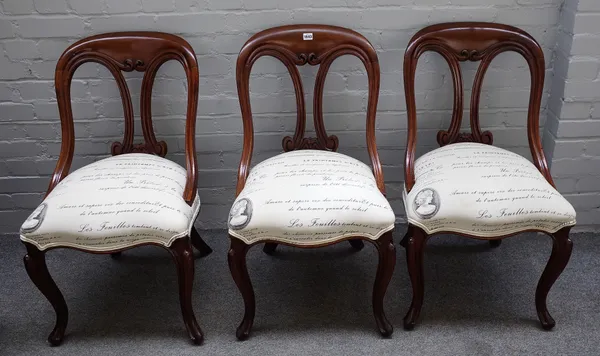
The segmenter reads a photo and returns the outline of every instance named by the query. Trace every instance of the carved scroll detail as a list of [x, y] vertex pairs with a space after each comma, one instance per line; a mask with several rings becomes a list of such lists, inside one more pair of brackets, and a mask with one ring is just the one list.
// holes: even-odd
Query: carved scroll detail
[[481, 58], [483, 54], [480, 54], [478, 50], [473, 50], [463, 49], [457, 56], [457, 58], [461, 61], [479, 61]]
[[317, 149], [322, 150], [327, 148], [316, 138], [304, 138], [303, 139], [299, 148], [300, 149]]
[[146, 70], [146, 64], [143, 60], [139, 59], [132, 58], [128, 58], [122, 61], [120, 61], [113, 57], [107, 54], [100, 52], [94, 51], [91, 49], [80, 52], [88, 57], [101, 57], [111, 63], [120, 70], [126, 72], [130, 72], [134, 71], [142, 72]]
[[318, 57], [315, 53], [310, 53], [307, 55], [306, 53], [302, 53], [298, 55], [298, 60], [300, 60], [295, 63], [298, 65], [303, 65], [307, 64], [312, 65], [317, 65], [321, 62], [320, 61]]
[[130, 72], [134, 70], [141, 72], [145, 71], [146, 67], [144, 61], [137, 59], [139, 60], [130, 59], [126, 59], [120, 66], [121, 70], [125, 71], [126, 72]]
[[128, 147], [125, 146], [119, 142], [113, 142], [111, 149], [111, 153], [113, 156], [116, 155], [130, 153], [141, 153], [154, 154], [163, 157], [165, 157], [167, 153], [167, 145], [165, 141], [160, 141], [154, 145], [147, 143], [142, 143], [134, 144]]

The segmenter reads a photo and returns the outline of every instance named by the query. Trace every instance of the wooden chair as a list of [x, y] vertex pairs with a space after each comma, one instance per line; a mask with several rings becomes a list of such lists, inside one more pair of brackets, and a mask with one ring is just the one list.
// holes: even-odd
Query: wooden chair
[[[211, 252], [210, 248], [204, 243], [193, 225], [200, 208], [200, 202], [197, 192], [197, 165], [195, 149], [195, 129], [199, 80], [197, 62], [194, 51], [186, 41], [174, 35], [151, 32], [123, 32], [93, 36], [79, 41], [68, 48], [57, 62], [55, 84], [62, 130], [62, 143], [59, 158], [44, 200], [21, 227], [20, 236], [28, 251], [23, 260], [29, 276], [54, 307], [57, 317], [56, 324], [48, 340], [54, 346], [62, 342], [67, 324], [68, 311], [64, 298], [48, 271], [45, 261], [45, 252], [55, 248], [70, 248], [91, 253], [112, 254], [115, 258], [121, 251], [144, 245], [156, 245], [169, 250], [177, 266], [181, 310], [190, 337], [194, 343], [202, 343], [203, 336], [194, 316], [191, 302], [194, 268], [192, 244], [204, 255]], [[111, 150], [113, 156], [85, 166], [69, 174], [75, 146], [74, 127], [71, 103], [71, 80], [76, 69], [87, 61], [104, 65], [116, 79], [124, 109], [125, 128], [123, 142], [113, 142]], [[182, 63], [187, 77], [188, 98], [185, 133], [185, 151], [186, 169], [164, 158], [167, 152], [167, 143], [155, 139], [151, 116], [151, 99], [153, 82], [160, 66], [171, 59]], [[121, 71], [130, 72], [134, 70], [144, 72], [140, 106], [144, 143], [134, 144], [134, 121], [133, 108], [127, 84]]]
[[[433, 25], [418, 32], [410, 41], [404, 56], [404, 79], [408, 116], [408, 137], [405, 161], [405, 184], [404, 199], [409, 228], [401, 244], [406, 248], [408, 267], [413, 290], [412, 304], [404, 319], [404, 329], [413, 329], [419, 316], [424, 294], [423, 257], [425, 244], [431, 235], [451, 233], [489, 241], [494, 246], [499, 246], [501, 239], [526, 231], [545, 232], [553, 238], [552, 254], [538, 284], [535, 298], [538, 317], [544, 329], [551, 329], [555, 324], [546, 307], [546, 297], [551, 287], [568, 263], [572, 248], [569, 231], [575, 223], [575, 210], [556, 190], [542, 148], [539, 133], [539, 117], [545, 70], [543, 53], [537, 42], [526, 32], [511, 26], [489, 23], [462, 22]], [[527, 124], [527, 133], [533, 164], [526, 159], [512, 152], [492, 146], [493, 137], [490, 131], [481, 132], [479, 124], [479, 102], [483, 78], [492, 60], [499, 54], [508, 51], [515, 51], [524, 57], [531, 73], [531, 85]], [[419, 58], [425, 51], [436, 51], [448, 62], [452, 74], [454, 89], [454, 108], [449, 131], [438, 131], [437, 140], [440, 147], [415, 160], [417, 121], [415, 97], [415, 72]], [[481, 61], [474, 80], [470, 110], [470, 133], [460, 132], [463, 109], [463, 85], [459, 61]]]
[[[395, 250], [392, 240], [392, 231], [394, 227], [394, 214], [385, 198], [384, 180], [375, 140], [375, 123], [380, 77], [378, 60], [374, 48], [362, 35], [344, 28], [321, 25], [293, 25], [268, 29], [251, 37], [242, 48], [237, 61], [237, 86], [243, 120], [244, 136], [243, 150], [238, 172], [237, 195], [229, 216], [229, 232], [231, 243], [228, 257], [231, 273], [244, 299], [245, 314], [236, 334], [239, 340], [249, 337], [255, 313], [255, 298], [245, 261], [247, 252], [255, 244], [266, 243], [264, 252], [272, 254], [278, 244], [307, 248], [321, 247], [348, 240], [355, 249], [362, 249], [364, 240], [372, 242], [379, 252], [379, 263], [373, 293], [373, 308], [377, 324], [382, 335], [391, 335], [393, 328], [384, 315], [383, 299], [395, 265]], [[324, 82], [331, 63], [340, 55], [352, 55], [358, 57], [366, 68], [369, 84], [366, 130], [367, 146], [372, 168], [355, 159], [336, 152], [339, 138], [327, 135], [324, 125], [322, 107]], [[296, 130], [293, 137], [283, 137], [283, 152], [250, 168], [254, 142], [253, 122], [249, 90], [250, 72], [255, 61], [262, 56], [276, 57], [287, 67], [294, 85], [297, 108]], [[316, 138], [304, 137], [306, 117], [302, 82], [297, 66], [320, 65], [315, 82], [313, 110]]]

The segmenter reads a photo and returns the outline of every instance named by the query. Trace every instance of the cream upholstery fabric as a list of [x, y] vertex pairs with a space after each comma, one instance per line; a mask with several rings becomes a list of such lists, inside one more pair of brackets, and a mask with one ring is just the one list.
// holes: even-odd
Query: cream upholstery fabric
[[394, 227], [395, 216], [387, 200], [378, 189], [371, 168], [358, 160], [339, 153], [316, 150], [302, 150], [284, 153], [261, 162], [250, 171], [245, 187], [234, 202], [229, 217], [229, 234], [249, 243], [270, 239], [297, 245], [319, 245], [349, 237], [359, 236], [376, 239]]
[[409, 193], [404, 192], [406, 214], [410, 223], [422, 228], [428, 233], [443, 231], [463, 233], [483, 237], [498, 236], [531, 229], [552, 233], [563, 227], [575, 224], [575, 209], [545, 179], [533, 164], [522, 156], [500, 148], [476, 143], [456, 143], [439, 148], [424, 155], [415, 161], [415, 173], [416, 183]]
[[21, 240], [35, 244], [40, 249], [62, 246], [74, 247], [91, 251], [105, 251], [147, 243], [155, 243], [169, 246], [175, 239], [189, 234], [200, 207], [200, 201], [197, 195], [192, 208], [183, 200], [183, 193], [186, 181], [186, 170], [174, 162], [154, 155], [133, 153], [107, 158], [81, 168], [73, 172], [60, 182], [42, 203], [29, 217], [21, 227]]

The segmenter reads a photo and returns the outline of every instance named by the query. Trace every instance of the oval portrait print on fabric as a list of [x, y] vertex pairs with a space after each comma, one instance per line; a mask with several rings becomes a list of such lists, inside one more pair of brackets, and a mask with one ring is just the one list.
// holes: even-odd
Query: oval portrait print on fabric
[[415, 198], [413, 208], [418, 216], [424, 219], [428, 219], [434, 216], [438, 212], [440, 205], [440, 201], [438, 193], [434, 189], [430, 188], [425, 188], [418, 192]]
[[252, 202], [246, 198], [242, 198], [237, 201], [232, 207], [229, 216], [228, 222], [229, 228], [234, 230], [238, 230], [242, 229], [247, 226], [250, 221], [252, 214]]
[[21, 233], [29, 233], [33, 232], [39, 228], [42, 223], [46, 213], [47, 207], [47, 203], [43, 203], [39, 205], [23, 224], [21, 227]]

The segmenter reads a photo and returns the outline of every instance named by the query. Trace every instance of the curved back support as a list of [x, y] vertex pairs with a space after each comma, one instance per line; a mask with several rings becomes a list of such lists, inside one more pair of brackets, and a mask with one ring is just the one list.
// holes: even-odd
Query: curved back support
[[[55, 74], [55, 85], [62, 130], [62, 142], [60, 156], [48, 189], [47, 194], [69, 173], [74, 151], [74, 132], [70, 90], [73, 74], [80, 65], [89, 62], [99, 63], [107, 68], [115, 79], [120, 92], [125, 122], [123, 142], [113, 142], [111, 149], [113, 155], [135, 152], [142, 152], [165, 156], [167, 152], [167, 144], [163, 141], [157, 142], [154, 133], [151, 115], [151, 99], [153, 83], [157, 72], [161, 65], [170, 60], [175, 60], [181, 63], [186, 73], [188, 94], [185, 135], [185, 149], [187, 176], [184, 198], [191, 205], [195, 197], [197, 186], [197, 166], [195, 148], [195, 128], [199, 85], [197, 61], [192, 47], [183, 39], [174, 35], [156, 32], [121, 32], [97, 35], [83, 39], [73, 44], [63, 53], [58, 62]], [[134, 71], [145, 72], [142, 82], [140, 105], [140, 114], [144, 140], [144, 144], [134, 144], [134, 116], [130, 93], [122, 72]]]
[[[500, 24], [476, 22], [459, 22], [433, 25], [423, 29], [413, 36], [408, 45], [404, 59], [404, 80], [408, 119], [408, 137], [405, 161], [405, 186], [409, 192], [415, 181], [413, 164], [415, 152], [417, 128], [416, 124], [415, 75], [418, 59], [424, 52], [431, 51], [437, 52], [448, 62], [452, 76], [454, 92], [454, 105], [452, 119], [449, 130], [438, 131], [437, 140], [440, 146], [457, 142], [475, 142], [492, 144], [493, 137], [490, 131], [481, 132], [479, 122], [479, 101], [484, 76], [492, 60], [502, 52], [513, 51], [522, 55], [527, 62], [531, 73], [531, 85], [527, 124], [528, 139], [534, 164], [552, 185], [553, 182], [542, 149], [539, 133], [539, 115], [544, 82], [545, 68], [543, 52], [539, 45], [528, 33], [515, 27]], [[474, 78], [470, 109], [470, 133], [460, 133], [463, 109], [463, 87], [462, 76], [459, 61], [482, 61]]]
[[[325, 129], [322, 112], [323, 90], [327, 73], [332, 62], [338, 57], [344, 55], [354, 55], [361, 60], [367, 70], [369, 94], [367, 108], [366, 134], [368, 150], [379, 190], [385, 192], [382, 170], [377, 151], [375, 137], [375, 124], [380, 78], [378, 59], [374, 48], [366, 38], [357, 32], [341, 27], [322, 25], [290, 25], [268, 29], [254, 35], [245, 44], [241, 50], [237, 62], [236, 74], [237, 86], [244, 128], [244, 143], [242, 156], [238, 172], [237, 195], [243, 189], [248, 174], [252, 155], [254, 134], [249, 89], [250, 74], [254, 63], [262, 56], [270, 56], [279, 59], [286, 67], [291, 77], [295, 91], [297, 110], [297, 121], [294, 135], [284, 137], [282, 143], [284, 151], [303, 149], [337, 150], [339, 142], [335, 135], [328, 136]], [[306, 65], [320, 65], [315, 82], [313, 108], [313, 118], [317, 138], [304, 137], [306, 118], [302, 81], [297, 66]]]

